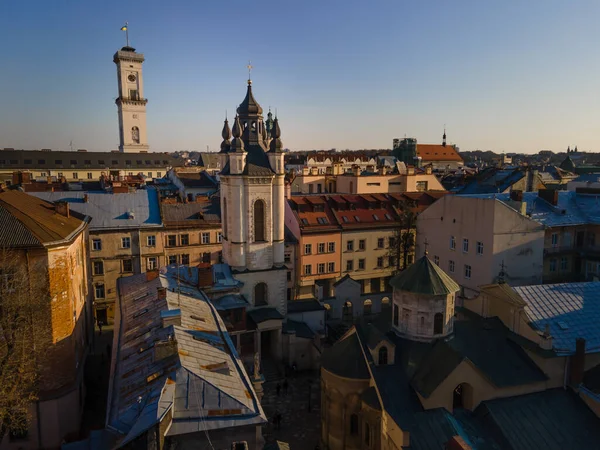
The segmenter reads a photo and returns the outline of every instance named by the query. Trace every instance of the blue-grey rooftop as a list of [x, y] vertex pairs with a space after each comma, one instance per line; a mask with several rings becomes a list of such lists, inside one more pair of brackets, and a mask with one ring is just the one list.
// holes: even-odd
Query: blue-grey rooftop
[[[477, 194], [496, 193], [503, 192], [525, 176], [524, 172], [518, 169], [510, 168], [499, 170], [494, 168], [488, 169], [489, 175], [484, 173], [478, 176], [458, 191], [458, 194]], [[481, 178], [486, 177], [485, 180]]]
[[559, 354], [573, 354], [575, 350], [575, 342], [577, 338], [584, 338], [586, 342], [586, 352], [590, 353], [600, 351], [600, 291], [600, 282], [585, 282], [581, 283], [569, 283], [523, 286], [513, 288], [527, 304], [525, 308], [533, 327], [540, 332], [544, 332], [549, 324], [554, 349]]
[[[33, 192], [29, 194], [50, 202], [67, 201], [71, 210], [91, 217], [90, 230], [99, 230], [121, 228], [160, 227], [162, 224], [158, 194], [155, 189], [142, 189], [127, 193], [93, 192], [74, 192], [70, 191], [50, 192]], [[87, 203], [84, 199], [87, 194]]]
[[[582, 194], [571, 191], [558, 191], [558, 201], [556, 206], [539, 197], [537, 192], [526, 192], [522, 194], [522, 199], [526, 204], [526, 213], [532, 219], [548, 227], [566, 226], [588, 224], [600, 224], [600, 195]], [[509, 193], [504, 194], [494, 194], [462, 195], [465, 197], [495, 199], [504, 203], [513, 209], [517, 210], [519, 202], [511, 201]]]

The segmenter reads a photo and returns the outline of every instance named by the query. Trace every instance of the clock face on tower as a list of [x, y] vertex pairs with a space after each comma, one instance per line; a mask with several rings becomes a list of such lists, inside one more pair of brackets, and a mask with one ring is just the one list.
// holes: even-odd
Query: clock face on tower
[[128, 81], [131, 82], [135, 82], [136, 80], [136, 75], [132, 73], [128, 75]]

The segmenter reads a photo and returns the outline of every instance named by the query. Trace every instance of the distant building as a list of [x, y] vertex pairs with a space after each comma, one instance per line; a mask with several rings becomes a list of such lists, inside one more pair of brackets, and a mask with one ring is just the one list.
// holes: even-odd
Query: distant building
[[0, 181], [12, 183], [14, 172], [27, 172], [29, 181], [54, 182], [80, 182], [99, 181], [102, 175], [117, 180], [127, 176], [134, 176], [140, 174], [149, 179], [164, 177], [171, 168], [184, 166], [184, 161], [162, 153], [149, 153], [127, 154], [116, 152], [88, 152], [84, 150], [74, 151], [25, 150], [4, 149], [0, 151]]
[[[0, 295], [5, 301], [10, 295], [11, 284], [18, 276], [14, 269], [22, 267], [31, 274], [27, 279], [31, 290], [37, 295], [44, 295], [40, 302], [48, 319], [47, 324], [50, 342], [43, 342], [47, 358], [40, 369], [39, 400], [29, 408], [31, 423], [27, 433], [13, 436], [8, 429], [0, 445], [1, 449], [26, 448], [58, 448], [65, 438], [74, 437], [79, 431], [85, 397], [85, 387], [83, 373], [93, 328], [89, 282], [89, 256], [87, 243], [89, 216], [79, 215], [71, 211], [68, 203], [52, 204], [17, 190], [0, 192], [0, 220], [2, 227], [0, 243], [4, 257], [12, 260], [2, 260]], [[42, 336], [45, 330], [40, 328], [32, 331]], [[11, 310], [3, 306], [3, 313], [8, 314]]]
[[300, 172], [291, 174], [290, 178], [291, 190], [293, 194], [334, 193], [343, 194], [369, 194], [378, 193], [383, 194], [392, 193], [445, 190], [432, 171], [431, 166], [424, 169], [416, 169], [400, 163], [392, 168], [381, 167], [376, 171], [361, 171], [360, 166], [355, 166], [350, 172], [343, 172], [338, 164], [328, 168], [325, 174], [319, 174], [315, 169], [311, 170], [305, 168]]
[[418, 144], [416, 139], [412, 138], [405, 138], [401, 140], [397, 138], [393, 140], [393, 149], [392, 153], [398, 160], [408, 165], [414, 165], [418, 167], [429, 165], [436, 171], [455, 170], [463, 166], [464, 162], [455, 145], [450, 145], [446, 144], [446, 135], [444, 131], [442, 144], [438, 145], [434, 144]]

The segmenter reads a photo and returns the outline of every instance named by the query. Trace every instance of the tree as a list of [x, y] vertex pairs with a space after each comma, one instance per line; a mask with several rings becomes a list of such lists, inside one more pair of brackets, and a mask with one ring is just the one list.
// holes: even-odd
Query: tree
[[395, 230], [390, 243], [388, 252], [388, 256], [394, 267], [393, 274], [394, 275], [403, 270], [409, 265], [409, 256], [414, 253], [415, 238], [416, 214], [403, 205], [399, 213], [401, 221], [400, 227]]
[[29, 409], [32, 403], [38, 399], [38, 388], [46, 352], [51, 342], [51, 328], [48, 308], [50, 303], [48, 292], [47, 268], [44, 261], [31, 263], [24, 253], [5, 248], [0, 248], [0, 443], [7, 432], [14, 436], [24, 436], [29, 428], [30, 418]]

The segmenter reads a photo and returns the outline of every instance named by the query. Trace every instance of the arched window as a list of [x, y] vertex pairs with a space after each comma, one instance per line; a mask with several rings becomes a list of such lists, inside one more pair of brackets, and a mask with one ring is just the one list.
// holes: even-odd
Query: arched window
[[368, 447], [370, 444], [370, 428], [368, 423], [365, 423], [364, 442]]
[[388, 351], [386, 346], [383, 346], [379, 348], [378, 363], [380, 365], [387, 365], [388, 363]]
[[441, 313], [436, 313], [434, 317], [434, 334], [442, 334], [443, 332], [443, 314]]
[[228, 233], [227, 214], [227, 200], [228, 199], [224, 198], [223, 203], [223, 225], [222, 223], [223, 231], [223, 235], [227, 240]]
[[131, 131], [133, 143], [138, 144], [140, 143], [140, 136], [139, 129], [137, 126], [133, 126]]
[[370, 315], [372, 312], [372, 301], [369, 299], [368, 299], [364, 301], [363, 308], [363, 314], [366, 315]]
[[386, 308], [390, 306], [391, 305], [390, 300], [388, 297], [384, 297], [382, 300], [382, 308]]
[[265, 233], [265, 205], [263, 200], [256, 200], [254, 204], [253, 210], [254, 226], [254, 241], [257, 242], [266, 240]]
[[344, 304], [343, 311], [343, 320], [346, 321], [352, 321], [353, 317], [353, 307], [351, 302], [347, 302]]
[[359, 430], [359, 424], [358, 415], [356, 414], [352, 414], [350, 418], [350, 434], [353, 435], [357, 435]]
[[265, 282], [261, 282], [256, 284], [254, 288], [254, 306], [263, 306], [268, 304], [267, 291], [267, 286]]

